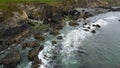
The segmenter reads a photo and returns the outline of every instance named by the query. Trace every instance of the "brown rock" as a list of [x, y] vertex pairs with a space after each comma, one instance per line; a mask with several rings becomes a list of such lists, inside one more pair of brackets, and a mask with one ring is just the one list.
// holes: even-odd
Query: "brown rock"
[[36, 68], [40, 67], [40, 64], [42, 64], [41, 58], [40, 60], [38, 57], [35, 57], [33, 61], [32, 62], [32, 68]]
[[43, 46], [38, 46], [40, 47], [36, 47], [30, 50], [28, 54], [28, 59], [31, 61], [33, 61], [35, 57], [37, 57], [39, 53], [43, 48]]
[[69, 25], [72, 26], [76, 26], [80, 25], [76, 22], [71, 22], [73, 21], [69, 22]]
[[32, 48], [38, 46], [40, 46], [38, 45], [40, 44], [35, 41], [31, 42], [27, 42], [22, 44], [22, 46], [25, 50], [26, 47]]
[[0, 61], [1, 65], [2, 63], [4, 67], [7, 68], [16, 68], [16, 67], [20, 62], [21, 56], [20, 58], [20, 53], [17, 51], [13, 51], [15, 52], [12, 52], [8, 54], [1, 60]]
[[40, 33], [37, 33], [34, 35], [35, 39], [40, 39], [38, 40], [44, 41], [45, 40], [44, 36]]
[[56, 35], [60, 34], [59, 31], [60, 30], [54, 29], [51, 31], [50, 32], [51, 35]]

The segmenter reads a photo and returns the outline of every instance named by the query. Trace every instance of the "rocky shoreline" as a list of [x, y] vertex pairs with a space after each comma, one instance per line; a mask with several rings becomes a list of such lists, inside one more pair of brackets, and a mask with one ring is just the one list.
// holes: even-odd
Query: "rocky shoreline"
[[[19, 5], [22, 10], [22, 13], [16, 12], [17, 11], [12, 12], [13, 16], [7, 18], [3, 16], [8, 12], [1, 12], [0, 21], [0, 56], [3, 55], [5, 56], [0, 59], [0, 64], [4, 66], [6, 68], [16, 68], [19, 64], [21, 60], [21, 57], [20, 50], [13, 49], [16, 47], [19, 47], [24, 49], [29, 48], [30, 48], [30, 51], [28, 52], [28, 56], [27, 56], [29, 61], [32, 61], [32, 68], [38, 68], [40, 63], [41, 65], [42, 63], [43, 62], [39, 59], [38, 58], [38, 54], [44, 47], [44, 45], [40, 45], [42, 44], [39, 42], [44, 42], [46, 38], [46, 33], [48, 33], [54, 36], [57, 36], [56, 38], [60, 40], [64, 37], [60, 36], [58, 36], [60, 34], [59, 30], [60, 30], [66, 25], [66, 21], [72, 20], [69, 23], [70, 26], [75, 26], [79, 25], [76, 21], [77, 19], [82, 18], [83, 18], [85, 21], [87, 17], [88, 18], [97, 14], [103, 13], [111, 11], [120, 11], [120, 8], [111, 8], [113, 7], [107, 8], [103, 7], [99, 8], [83, 8], [79, 10], [77, 9], [67, 8], [67, 10], [65, 9], [55, 7], [45, 4], [41, 4], [36, 6], [33, 4], [21, 4]], [[35, 39], [31, 41], [26, 41], [24, 40], [28, 38], [31, 37]], [[50, 42], [53, 44], [53, 45], [58, 43], [54, 40]], [[95, 31], [92, 31], [92, 33], [95, 33]], [[98, 24], [97, 27], [100, 27]], [[86, 29], [85, 31], [87, 31]], [[12, 59], [9, 59], [10, 58]]]

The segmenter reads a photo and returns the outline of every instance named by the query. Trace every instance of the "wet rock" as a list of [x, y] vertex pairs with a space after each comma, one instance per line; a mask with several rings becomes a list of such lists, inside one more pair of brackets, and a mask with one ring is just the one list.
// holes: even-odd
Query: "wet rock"
[[109, 8], [110, 10], [108, 11], [120, 11], [120, 8]]
[[87, 27], [89, 29], [92, 27]]
[[84, 29], [84, 31], [90, 31], [88, 29]]
[[80, 25], [76, 22], [72, 21], [68, 23], [70, 24], [68, 25], [72, 26], [76, 26]]
[[92, 13], [86, 12], [85, 12], [83, 16], [84, 19], [88, 18], [94, 15], [90, 14]]
[[69, 13], [70, 17], [74, 20], [76, 20], [80, 17], [81, 13], [79, 11], [75, 10], [71, 10]]
[[45, 40], [44, 36], [40, 33], [36, 33], [34, 36], [35, 39], [40, 39], [38, 40], [44, 41]]
[[39, 46], [39, 45], [40, 44], [35, 41], [31, 42], [27, 42], [22, 44], [22, 48], [26, 49], [25, 48], [27, 47], [32, 48]]
[[52, 45], [57, 44], [57, 42], [53, 40], [52, 42], [51, 40]]
[[62, 36], [58, 36], [58, 37], [56, 38], [60, 40], [64, 38]]
[[32, 62], [32, 68], [36, 68], [40, 67], [40, 64], [42, 64], [41, 58], [40, 60], [38, 57], [35, 57], [33, 61]]
[[102, 27], [98, 24], [97, 23], [96, 27], [100, 28]]
[[36, 47], [30, 50], [28, 54], [28, 58], [30, 61], [34, 61], [35, 57], [38, 57], [39, 52], [42, 50], [43, 50], [44, 47], [42, 45], [37, 47]]
[[49, 33], [52, 35], [56, 35], [61, 34], [58, 32], [60, 31], [56, 29], [52, 29]]
[[91, 33], [96, 33], [96, 31], [94, 30], [92, 30]]
[[119, 21], [120, 23], [120, 20], [118, 20]]
[[98, 24], [94, 24], [91, 26], [100, 28], [102, 27]]
[[0, 64], [4, 64], [2, 65], [6, 68], [16, 68], [19, 63], [20, 63], [20, 59], [21, 59], [19, 51], [16, 51], [9, 53], [1, 60], [0, 59]]
[[87, 25], [87, 23], [82, 24], [85, 25]]

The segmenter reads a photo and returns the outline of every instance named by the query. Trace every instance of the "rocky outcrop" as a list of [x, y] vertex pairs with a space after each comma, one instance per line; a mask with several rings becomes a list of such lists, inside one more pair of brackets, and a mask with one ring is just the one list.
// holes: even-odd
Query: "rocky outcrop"
[[60, 31], [56, 29], [52, 29], [51, 31], [50, 29], [50, 34], [52, 35], [56, 35], [61, 34], [58, 32]]
[[27, 25], [21, 25], [23, 26], [13, 27], [15, 28], [10, 28], [4, 31], [2, 35], [1, 36], [0, 40], [2, 43], [1, 42], [2, 48], [0, 50], [0, 51], [5, 49], [11, 45], [15, 43], [20, 41], [22, 39], [29, 34], [30, 31]]
[[22, 44], [22, 48], [26, 49], [24, 48], [27, 48], [25, 47], [32, 48], [36, 47], [40, 45], [37, 41], [34, 41], [30, 42], [26, 42]]
[[30, 61], [34, 61], [35, 57], [38, 57], [39, 52], [44, 48], [42, 44], [41, 46], [36, 47], [30, 50], [28, 54], [28, 58]]
[[0, 59], [0, 64], [4, 64], [2, 65], [6, 68], [16, 68], [18, 64], [19, 64], [21, 59], [19, 51], [14, 51], [10, 53], [8, 53], [1, 61]]
[[41, 46], [39, 46], [34, 48], [29, 51], [28, 56], [28, 58], [31, 62], [32, 60], [32, 68], [37, 68], [41, 66], [39, 65], [43, 63], [42, 62], [38, 57], [39, 52], [43, 49], [43, 45]]

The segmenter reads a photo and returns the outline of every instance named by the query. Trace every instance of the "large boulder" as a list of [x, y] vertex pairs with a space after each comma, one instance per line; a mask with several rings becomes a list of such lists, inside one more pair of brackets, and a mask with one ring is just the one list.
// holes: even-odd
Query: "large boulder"
[[1, 61], [0, 59], [0, 64], [4, 64], [2, 65], [6, 68], [16, 68], [19, 63], [20, 63], [21, 57], [19, 51], [15, 51], [10, 53], [8, 53]]

